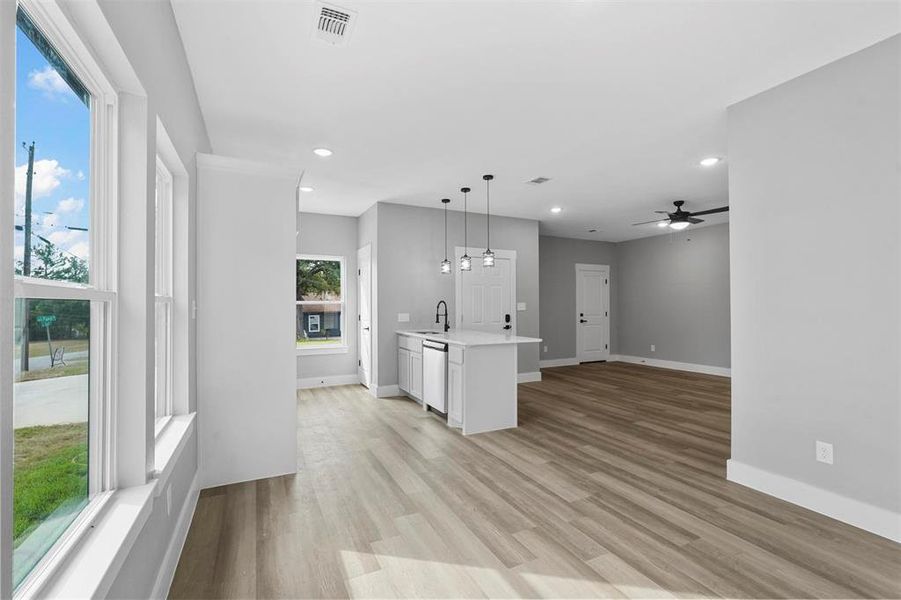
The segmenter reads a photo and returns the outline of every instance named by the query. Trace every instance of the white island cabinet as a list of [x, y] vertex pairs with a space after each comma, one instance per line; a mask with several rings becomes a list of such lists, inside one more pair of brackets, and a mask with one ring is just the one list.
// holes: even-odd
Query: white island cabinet
[[422, 343], [426, 340], [447, 344], [446, 392], [448, 425], [462, 429], [464, 435], [517, 427], [517, 346], [523, 343], [539, 343], [541, 339], [510, 335], [461, 330], [453, 330], [446, 333], [437, 333], [410, 331], [398, 331], [398, 387], [409, 396], [423, 403]]

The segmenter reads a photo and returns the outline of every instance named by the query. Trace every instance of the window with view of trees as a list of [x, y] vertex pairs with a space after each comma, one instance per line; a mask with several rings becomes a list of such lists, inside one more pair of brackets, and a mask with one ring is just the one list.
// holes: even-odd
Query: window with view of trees
[[93, 193], [99, 163], [93, 160], [98, 131], [108, 131], [92, 110], [94, 96], [81, 73], [77, 73], [45, 34], [38, 21], [20, 6], [17, 10], [16, 53], [16, 138], [14, 254], [14, 340], [3, 340], [14, 345], [13, 418], [13, 586], [19, 588], [37, 568], [99, 492], [109, 488], [100, 464], [105, 452], [100, 429], [106, 372], [103, 342], [112, 332], [111, 307], [115, 295], [109, 284], [109, 262], [94, 255], [96, 249], [107, 249], [105, 235], [94, 236], [97, 207], [104, 207], [105, 197]]
[[297, 260], [296, 323], [296, 335], [298, 349], [312, 349], [344, 346], [344, 261], [343, 257], [317, 256], [299, 256]]

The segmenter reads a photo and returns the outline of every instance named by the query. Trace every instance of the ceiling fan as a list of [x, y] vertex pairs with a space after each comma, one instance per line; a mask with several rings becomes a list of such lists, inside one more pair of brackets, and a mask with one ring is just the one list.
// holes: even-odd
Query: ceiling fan
[[728, 206], [721, 207], [695, 212], [689, 212], [682, 209], [684, 202], [683, 200], [678, 200], [673, 202], [676, 208], [675, 212], [661, 211], [654, 211], [657, 213], [666, 214], [668, 218], [632, 224], [634, 226], [655, 223], [660, 227], [664, 227], [668, 226], [675, 230], [681, 230], [686, 228], [691, 224], [703, 223], [703, 219], [696, 218], [697, 216], [725, 212], [729, 210]]

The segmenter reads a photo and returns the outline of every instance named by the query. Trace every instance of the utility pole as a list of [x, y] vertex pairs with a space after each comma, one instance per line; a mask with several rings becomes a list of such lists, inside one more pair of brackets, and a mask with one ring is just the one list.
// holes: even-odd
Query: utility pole
[[[33, 140], [29, 147], [23, 141], [22, 146], [28, 150], [28, 166], [26, 174], [24, 235], [23, 270], [23, 276], [31, 276], [31, 260], [32, 250], [31, 246], [32, 224], [32, 186], [34, 171], [34, 158], [35, 144]], [[20, 357], [20, 371], [23, 373], [29, 370], [29, 304], [28, 299], [24, 297], [23, 302], [24, 311], [23, 312]]]

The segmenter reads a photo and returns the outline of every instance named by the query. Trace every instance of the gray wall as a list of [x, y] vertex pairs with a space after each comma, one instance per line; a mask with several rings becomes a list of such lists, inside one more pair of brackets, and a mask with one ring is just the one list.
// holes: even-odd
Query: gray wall
[[[435, 306], [440, 299], [447, 301], [452, 328], [454, 311], [454, 276], [439, 274], [439, 264], [445, 255], [443, 210], [384, 203], [378, 203], [378, 260], [379, 374], [378, 385], [383, 386], [397, 384], [395, 330], [434, 326]], [[527, 304], [527, 311], [517, 312], [517, 334], [538, 338], [539, 330], [538, 256], [538, 221], [501, 217], [491, 217], [491, 248], [517, 251], [516, 300]], [[463, 245], [463, 212], [448, 211], [448, 257], [453, 260], [454, 245]], [[538, 372], [538, 344], [519, 345], [519, 372]], [[469, 214], [469, 246], [484, 248], [486, 224], [484, 215]], [[411, 313], [410, 323], [397, 323], [397, 313]]]
[[[729, 231], [727, 223], [623, 242], [617, 244], [618, 269], [612, 279], [613, 293], [618, 300], [614, 319], [619, 334], [615, 352], [622, 355], [637, 356], [695, 364], [725, 367], [730, 367]], [[657, 351], [651, 352], [650, 345], [655, 345]]]
[[[196, 176], [195, 153], [210, 151], [210, 144], [174, 16], [168, 2], [144, 1], [123, 3], [113, 0], [99, 0], [99, 5], [147, 93], [150, 107], [162, 120], [191, 179], [189, 193], [192, 240], [196, 201]], [[197, 469], [196, 434], [182, 453], [172, 477], [172, 515], [166, 516], [165, 493], [155, 499], [150, 517], [125, 560], [111, 591], [111, 597], [149, 597], [169, 543], [176, 519], [187, 498], [191, 482]], [[192, 297], [195, 292], [194, 251], [192, 246], [189, 259], [191, 265], [189, 285]], [[195, 390], [191, 388], [189, 401], [192, 408], [196, 406]], [[191, 381], [196, 368], [195, 357], [191, 356]], [[195, 334], [193, 321], [190, 347], [194, 347]]]
[[[730, 107], [729, 111], [732, 305], [732, 460], [885, 509], [901, 512], [901, 383], [899, 379], [901, 336], [901, 190], [899, 186], [899, 81], [901, 45], [897, 36]], [[815, 439], [834, 443], [835, 464], [831, 466], [815, 461]]]
[[612, 354], [618, 352], [619, 327], [616, 319], [619, 309], [615, 292], [619, 270], [616, 257], [616, 244], [612, 243], [544, 236], [539, 237], [539, 269], [540, 303], [543, 308], [540, 320], [541, 360], [574, 358], [577, 353], [576, 328], [576, 281], [575, 264], [579, 263], [609, 265], [611, 269], [610, 350]]
[[358, 219], [354, 217], [326, 215], [307, 213], [298, 213], [297, 226], [298, 230], [297, 249], [298, 254], [313, 254], [342, 256], [345, 260], [345, 337], [348, 349], [345, 354], [305, 355], [297, 357], [297, 378], [325, 377], [357, 374], [357, 331], [356, 326], [357, 304], [357, 259]]

